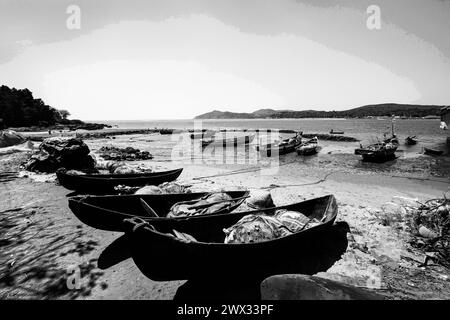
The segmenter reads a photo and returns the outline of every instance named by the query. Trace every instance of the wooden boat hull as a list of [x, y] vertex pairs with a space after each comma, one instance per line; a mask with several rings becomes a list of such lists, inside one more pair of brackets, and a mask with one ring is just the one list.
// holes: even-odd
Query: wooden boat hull
[[59, 183], [67, 189], [82, 192], [89, 192], [95, 194], [106, 192], [114, 192], [114, 187], [118, 185], [136, 186], [155, 185], [176, 180], [183, 170], [181, 167], [180, 169], [142, 174], [121, 174], [113, 175], [115, 174], [105, 175], [71, 175], [64, 172], [57, 172], [57, 176]]
[[383, 162], [395, 159], [395, 151], [397, 150], [398, 146], [397, 140], [387, 139], [385, 142], [395, 141], [394, 142], [391, 147], [385, 147], [385, 144], [381, 143], [374, 144], [367, 147], [363, 148], [356, 149], [354, 153], [362, 156], [363, 161], [372, 162]]
[[174, 130], [172, 129], [161, 129], [160, 132], [161, 135], [166, 135], [173, 134]]
[[305, 148], [297, 148], [296, 150], [298, 155], [312, 155], [317, 154], [318, 150], [318, 146], [316, 145], [311, 147]]
[[221, 147], [225, 148], [227, 147], [231, 147], [239, 145], [245, 145], [250, 144], [253, 140], [255, 136], [253, 135], [248, 135], [246, 136], [236, 137], [232, 138], [213, 140], [206, 140], [202, 141], [202, 146], [204, 147], [208, 146]]
[[[182, 217], [178, 218], [167, 218], [166, 216], [173, 204], [182, 201], [188, 201], [202, 198], [211, 193], [203, 192], [199, 193], [161, 194], [152, 195], [88, 196], [77, 196], [69, 198], [69, 207], [76, 217], [82, 222], [94, 228], [103, 230], [120, 232], [124, 231], [123, 226], [123, 220], [128, 218], [139, 217], [155, 225], [170, 229], [175, 220], [186, 220], [193, 221], [204, 218], [205, 216]], [[142, 199], [148, 203], [160, 216], [160, 218], [150, 217], [142, 207], [140, 201]], [[209, 217], [215, 215], [229, 213], [241, 205], [244, 199], [239, 199], [235, 204], [228, 208], [217, 211], [213, 214], [208, 215]], [[227, 193], [234, 199], [244, 197], [248, 195], [249, 191], [228, 191]]]
[[192, 133], [190, 134], [190, 138], [193, 139], [201, 139], [211, 137], [215, 135], [215, 132], [213, 131], [204, 131], [206, 132]]
[[277, 146], [265, 148], [259, 148], [260, 153], [265, 156], [270, 157], [276, 154], [280, 155], [284, 155], [290, 153], [295, 152], [295, 148], [301, 143], [295, 143], [297, 144], [293, 144], [282, 146]]
[[405, 144], [408, 145], [413, 145], [417, 144], [417, 140], [412, 137], [409, 137], [405, 138]]
[[437, 150], [424, 147], [424, 154], [432, 155], [436, 155], [438, 156], [443, 154], [445, 152], [441, 150]]
[[395, 150], [375, 150], [375, 151], [363, 149], [356, 149], [354, 154], [360, 155], [362, 156], [362, 160], [368, 162], [381, 162], [388, 161], [394, 159], [395, 159]]
[[[124, 221], [127, 229], [125, 236], [128, 243], [128, 248], [135, 263], [144, 275], [151, 279], [161, 281], [206, 278], [210, 275], [226, 276], [232, 274], [244, 275], [248, 274], [254, 277], [266, 277], [274, 274], [291, 273], [297, 273], [310, 274], [318, 272], [318, 266], [313, 260], [319, 255], [326, 257], [331, 252], [323, 246], [325, 242], [332, 246], [335, 242], [329, 243], [330, 230], [335, 220], [337, 213], [337, 203], [334, 196], [331, 195], [291, 205], [280, 207], [299, 211], [308, 216], [316, 216], [320, 213], [326, 215], [326, 221], [319, 225], [285, 237], [265, 242], [245, 244], [223, 244], [224, 236], [223, 229], [232, 225], [244, 216], [255, 211], [206, 217], [193, 222], [179, 221], [171, 228], [154, 228], [147, 224], [143, 224], [138, 220], [128, 219]], [[208, 240], [215, 242], [185, 242], [165, 234], [174, 230], [190, 234], [199, 241]], [[328, 265], [319, 271], [324, 271], [332, 265]]]

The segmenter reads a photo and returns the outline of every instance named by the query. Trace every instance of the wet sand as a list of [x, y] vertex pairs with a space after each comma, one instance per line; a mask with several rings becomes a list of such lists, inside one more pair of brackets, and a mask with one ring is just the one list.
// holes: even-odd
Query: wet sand
[[[106, 143], [121, 146], [128, 145], [152, 152], [155, 158], [144, 163], [158, 169], [184, 166], [184, 170], [178, 181], [192, 186], [192, 191], [207, 191], [225, 189], [266, 189], [271, 191], [275, 204], [280, 205], [333, 193], [339, 204], [338, 220], [345, 221], [350, 225], [349, 246], [346, 253], [326, 272], [318, 275], [363, 287], [372, 286], [378, 287], [377, 291], [390, 298], [403, 299], [450, 299], [449, 271], [439, 266], [420, 268], [415, 261], [423, 261], [424, 256], [407, 245], [408, 233], [397, 226], [384, 225], [379, 217], [381, 207], [395, 196], [424, 199], [440, 197], [449, 190], [450, 181], [447, 169], [439, 165], [441, 175], [430, 169], [434, 160], [428, 157], [414, 162], [418, 169], [406, 172], [402, 168], [404, 159], [381, 170], [377, 167], [356, 167], [343, 159], [350, 159], [361, 166], [357, 157], [340, 152], [337, 161], [332, 157], [335, 151], [352, 147], [345, 145], [325, 145], [324, 149], [332, 152], [305, 160], [294, 154], [288, 155], [283, 159], [274, 174], [266, 175], [254, 164], [229, 164], [169, 162], [171, 146], [175, 143], [171, 136], [147, 135], [118, 136], [116, 140], [102, 139], [86, 141], [93, 152]], [[122, 262], [107, 270], [98, 270], [96, 260], [103, 249], [120, 234], [97, 230], [84, 225], [73, 216], [67, 205], [67, 196], [70, 192], [52, 181], [52, 176], [48, 176], [48, 183], [25, 177], [0, 182], [0, 201], [2, 244], [2, 280], [0, 284], [0, 298], [110, 299], [172, 299], [184, 281], [156, 282], [145, 278], [130, 259]], [[0, 156], [1, 171], [17, 171], [19, 163], [26, 158], [26, 154], [22, 152]], [[77, 265], [81, 271], [81, 290], [71, 290], [67, 288], [67, 271]], [[427, 172], [420, 168], [420, 163], [425, 163]], [[241, 169], [249, 169], [238, 174], [232, 174]], [[30, 263], [20, 264], [33, 258]]]

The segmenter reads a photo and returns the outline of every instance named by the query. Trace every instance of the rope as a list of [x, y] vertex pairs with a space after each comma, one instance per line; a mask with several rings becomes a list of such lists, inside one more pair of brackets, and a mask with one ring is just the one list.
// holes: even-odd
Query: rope
[[[252, 168], [242, 169], [231, 171], [225, 173], [212, 175], [208, 176], [204, 176], [193, 178], [193, 180], [199, 180], [207, 178], [219, 177], [233, 175], [244, 173], [254, 172], [263, 170], [265, 168], [259, 167], [255, 167], [257, 168]], [[298, 161], [290, 161], [292, 162], [288, 162], [278, 165], [281, 166], [287, 165]]]
[[291, 184], [279, 185], [275, 185], [273, 184], [267, 187], [263, 187], [259, 189], [271, 189], [289, 187], [293, 187], [302, 186], [313, 185], [321, 183], [326, 181], [329, 176], [335, 173], [336, 172], [331, 172], [327, 174], [323, 177], [323, 178], [315, 182], [306, 183], [298, 184]]

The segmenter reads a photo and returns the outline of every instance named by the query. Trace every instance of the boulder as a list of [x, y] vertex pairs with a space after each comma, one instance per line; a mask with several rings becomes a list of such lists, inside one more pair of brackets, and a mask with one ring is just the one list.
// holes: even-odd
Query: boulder
[[384, 296], [367, 289], [352, 286], [335, 281], [314, 276], [310, 276], [297, 274], [286, 274], [282, 275], [276, 275], [265, 279], [261, 284], [261, 298], [264, 300], [385, 300]]
[[96, 171], [95, 166], [95, 160], [89, 155], [90, 151], [88, 146], [80, 139], [74, 138], [65, 138], [56, 137], [46, 139], [40, 144], [38, 152], [32, 155], [28, 161], [24, 164], [25, 170], [50, 173], [56, 172], [60, 168], [64, 168], [68, 170], [79, 170], [88, 172], [92, 172]]
[[26, 139], [23, 136], [12, 130], [3, 130], [5, 131], [0, 131], [0, 148], [2, 148], [17, 145], [25, 142]]

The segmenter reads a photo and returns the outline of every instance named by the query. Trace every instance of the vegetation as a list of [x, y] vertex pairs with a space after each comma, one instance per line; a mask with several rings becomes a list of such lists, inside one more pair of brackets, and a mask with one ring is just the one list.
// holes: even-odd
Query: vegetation
[[0, 118], [4, 127], [36, 126], [46, 126], [53, 125], [62, 118], [57, 110], [47, 105], [40, 99], [33, 98], [32, 92], [27, 89], [20, 89], [10, 88], [4, 85], [0, 87]]
[[373, 117], [390, 116], [411, 117], [422, 117], [430, 115], [439, 115], [441, 109], [445, 106], [429, 105], [420, 105], [398, 104], [389, 103], [387, 104], [369, 105], [343, 111], [327, 111], [305, 110], [301, 111], [285, 110], [262, 109], [251, 113], [238, 113], [217, 111], [217, 110], [197, 116], [196, 119], [250, 119], [273, 118], [360, 118], [372, 116]]
[[8, 86], [2, 85], [0, 88], [0, 129], [11, 127], [14, 128], [25, 129], [19, 131], [26, 131], [25, 127], [31, 130], [38, 128], [49, 128], [49, 129], [65, 127], [72, 129], [85, 129], [90, 130], [103, 128], [107, 125], [86, 123], [80, 120], [69, 120], [70, 112], [66, 110], [58, 110], [45, 104], [41, 99], [35, 98], [30, 90], [24, 89], [9, 88]]

